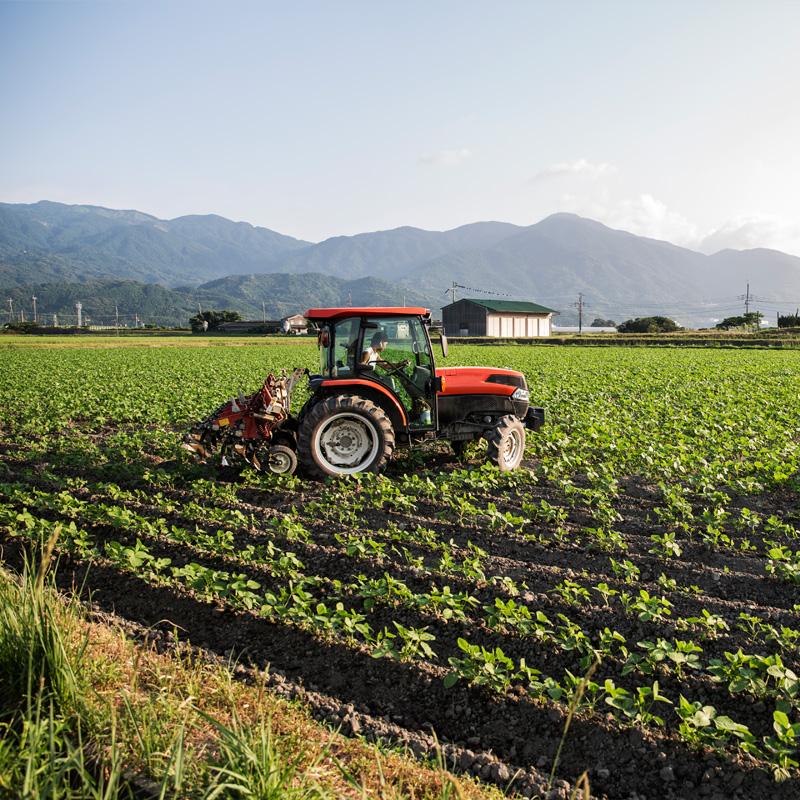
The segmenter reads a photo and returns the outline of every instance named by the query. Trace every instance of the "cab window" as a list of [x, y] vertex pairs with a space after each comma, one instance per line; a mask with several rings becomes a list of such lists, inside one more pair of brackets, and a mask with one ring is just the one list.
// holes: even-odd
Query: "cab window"
[[372, 372], [374, 377], [389, 386], [398, 397], [406, 409], [411, 427], [423, 428], [432, 425], [433, 385], [431, 378], [433, 374], [432, 361], [422, 322], [416, 317], [386, 319], [374, 318], [365, 321], [360, 365]]
[[359, 318], [349, 318], [339, 322], [335, 325], [333, 341], [333, 375], [338, 377], [355, 374], [356, 360], [360, 323]]

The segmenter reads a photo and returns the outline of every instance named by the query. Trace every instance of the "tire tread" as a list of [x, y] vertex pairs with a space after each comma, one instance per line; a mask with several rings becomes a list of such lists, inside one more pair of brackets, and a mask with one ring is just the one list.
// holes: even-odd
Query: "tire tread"
[[313, 405], [304, 416], [298, 431], [297, 444], [298, 459], [305, 472], [312, 477], [323, 478], [329, 474], [319, 465], [314, 456], [312, 444], [315, 430], [327, 417], [342, 411], [349, 411], [359, 413], [369, 418], [379, 431], [383, 441], [383, 449], [366, 471], [381, 472], [392, 457], [395, 447], [395, 433], [390, 419], [384, 409], [367, 399], [356, 395], [339, 395], [322, 399]]

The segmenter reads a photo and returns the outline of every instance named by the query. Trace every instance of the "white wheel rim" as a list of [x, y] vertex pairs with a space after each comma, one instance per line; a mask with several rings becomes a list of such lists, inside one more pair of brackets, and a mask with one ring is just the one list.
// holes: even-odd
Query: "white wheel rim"
[[269, 467], [271, 472], [278, 474], [283, 474], [291, 470], [292, 462], [288, 454], [278, 451], [269, 454]]
[[350, 412], [342, 412], [332, 416], [321, 423], [314, 436], [314, 450], [322, 466], [331, 474], [351, 474], [366, 470], [374, 461], [379, 451], [379, 437], [375, 425], [366, 417]]
[[511, 428], [505, 441], [502, 456], [503, 460], [506, 465], [515, 466], [521, 460], [524, 449], [524, 438], [516, 428]]

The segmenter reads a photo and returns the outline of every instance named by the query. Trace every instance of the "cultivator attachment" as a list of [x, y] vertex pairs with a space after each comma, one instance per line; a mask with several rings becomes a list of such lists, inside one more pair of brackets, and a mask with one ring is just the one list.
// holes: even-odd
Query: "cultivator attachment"
[[202, 464], [219, 457], [221, 466], [231, 466], [238, 461], [243, 461], [259, 471], [269, 471], [279, 474], [292, 474], [297, 468], [296, 445], [296, 422], [290, 412], [291, 394], [296, 384], [307, 372], [303, 369], [296, 369], [291, 373], [282, 370], [278, 378], [270, 372], [259, 391], [247, 396], [240, 395], [223, 404], [213, 413], [193, 427], [184, 438], [183, 446]]

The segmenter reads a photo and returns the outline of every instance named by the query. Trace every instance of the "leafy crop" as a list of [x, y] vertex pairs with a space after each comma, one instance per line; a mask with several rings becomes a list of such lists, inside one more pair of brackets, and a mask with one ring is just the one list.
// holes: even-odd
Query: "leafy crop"
[[313, 344], [236, 347], [0, 350], [0, 538], [37, 547], [58, 531], [57, 550], [77, 564], [96, 563], [137, 583], [144, 594], [151, 585], [237, 613], [231, 615], [304, 631], [304, 640], [370, 655], [369, 668], [418, 671], [453, 691], [493, 694], [513, 718], [519, 698], [547, 704], [576, 702], [603, 725], [640, 726], [732, 760], [741, 749], [779, 780], [800, 779], [800, 628], [795, 603], [800, 574], [800, 443], [798, 439], [800, 360], [792, 352], [453, 347], [453, 361], [515, 367], [526, 373], [534, 400], [547, 408], [548, 425], [527, 439], [525, 468], [505, 474], [468, 456], [457, 463], [443, 444], [398, 457], [386, 475], [354, 476], [322, 484], [246, 471], [230, 484], [185, 458], [179, 446], [184, 428], [228, 396], [255, 386], [266, 370], [314, 364]]

